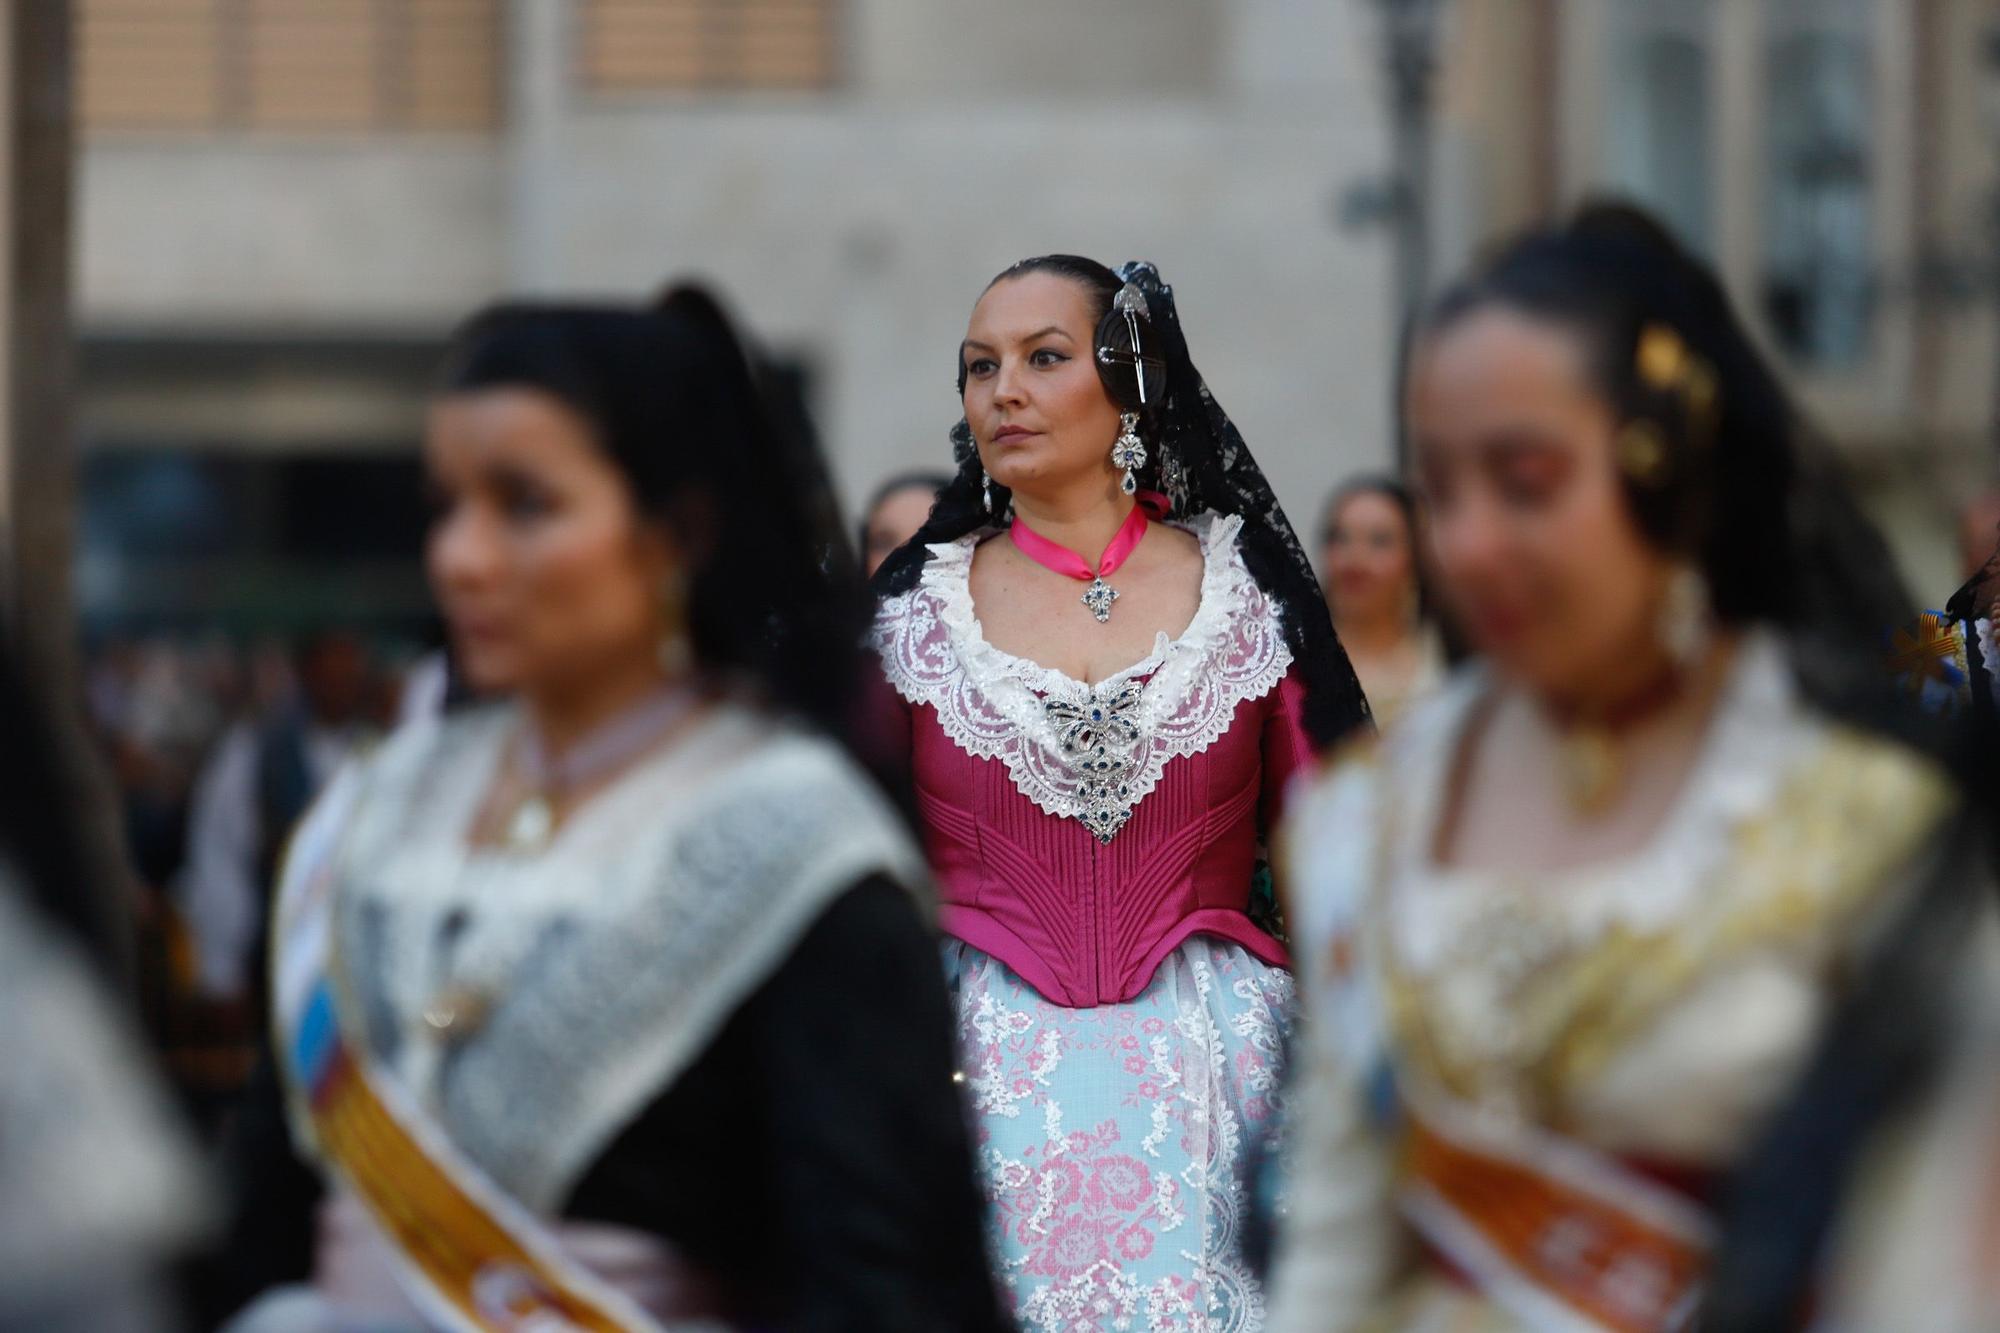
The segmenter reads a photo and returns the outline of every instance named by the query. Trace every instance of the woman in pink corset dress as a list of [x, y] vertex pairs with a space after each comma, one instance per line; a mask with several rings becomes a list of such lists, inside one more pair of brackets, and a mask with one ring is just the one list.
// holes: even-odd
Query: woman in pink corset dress
[[875, 641], [886, 676], [884, 735], [907, 762], [942, 903], [941, 920], [1001, 1277], [1030, 1333], [1131, 1329], [1248, 1332], [1263, 1328], [1264, 1294], [1242, 1251], [1252, 1171], [1273, 1128], [1293, 988], [1262, 870], [1263, 841], [1292, 775], [1321, 748], [1366, 721], [1366, 707], [1296, 539], [1255, 463], [1190, 362], [1170, 291], [1149, 264], [1113, 271], [1075, 256], [1050, 256], [1018, 263], [992, 282], [972, 314], [958, 369], [966, 420], [953, 432], [961, 466], [921, 532], [882, 567]]

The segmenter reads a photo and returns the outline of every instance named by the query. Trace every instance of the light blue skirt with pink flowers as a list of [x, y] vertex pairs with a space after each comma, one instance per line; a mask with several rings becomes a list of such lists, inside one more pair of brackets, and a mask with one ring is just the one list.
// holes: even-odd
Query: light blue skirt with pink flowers
[[1166, 959], [1143, 994], [1124, 1004], [1077, 1010], [1049, 1003], [1001, 962], [968, 944], [947, 940], [944, 959], [956, 996], [960, 1046], [995, 1240], [996, 1264], [1024, 1333], [1255, 1333], [1264, 1327], [1265, 1295], [1244, 1253], [1257, 1174], [1274, 1149], [1285, 1037], [1293, 1000], [1292, 978], [1231, 943], [1197, 935]]

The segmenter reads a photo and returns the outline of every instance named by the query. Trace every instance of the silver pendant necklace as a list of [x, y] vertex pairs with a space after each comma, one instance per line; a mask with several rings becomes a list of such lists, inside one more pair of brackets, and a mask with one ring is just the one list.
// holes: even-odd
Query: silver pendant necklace
[[1080, 600], [1088, 608], [1099, 623], [1108, 622], [1113, 604], [1120, 594], [1099, 576], [1095, 576]]
[[1104, 578], [1119, 569], [1136, 548], [1146, 532], [1149, 519], [1143, 506], [1134, 505], [1123, 521], [1094, 568], [1074, 552], [1036, 533], [1017, 514], [1008, 530], [1016, 547], [1031, 560], [1061, 575], [1088, 583], [1080, 601], [1100, 624], [1107, 623], [1119, 594]]

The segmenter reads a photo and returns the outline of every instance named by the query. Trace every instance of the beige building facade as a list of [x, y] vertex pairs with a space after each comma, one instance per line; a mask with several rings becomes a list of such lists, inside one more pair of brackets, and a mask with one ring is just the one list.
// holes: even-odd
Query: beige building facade
[[1439, 192], [1456, 207], [1440, 260], [1459, 263], [1480, 244], [1595, 192], [1621, 193], [1655, 207], [1717, 265], [1764, 346], [1777, 358], [1817, 426], [1837, 442], [1922, 597], [1939, 602], [1956, 583], [1956, 506], [2000, 477], [1994, 432], [2000, 349], [1995, 333], [2000, 290], [2000, 4], [1975, 0], [1457, 0], [1440, 94]]

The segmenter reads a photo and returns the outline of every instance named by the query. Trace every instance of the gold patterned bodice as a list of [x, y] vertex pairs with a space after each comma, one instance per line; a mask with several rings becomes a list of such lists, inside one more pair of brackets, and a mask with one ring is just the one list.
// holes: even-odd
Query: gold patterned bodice
[[1671, 919], [1643, 925], [1616, 919], [1578, 922], [1560, 887], [1510, 877], [1465, 887], [1484, 899], [1469, 911], [1442, 964], [1422, 974], [1403, 966], [1392, 940], [1377, 945], [1387, 1018], [1400, 1061], [1456, 1096], [1565, 1131], [1574, 1094], [1703, 982], [1760, 953], [1782, 954], [1802, 973], [1831, 983], [1862, 922], [1895, 898], [1908, 868], [1949, 808], [1951, 790], [1941, 774], [1905, 750], [1852, 732], [1832, 731], [1782, 778], [1771, 800], [1732, 829], [1727, 847]]

